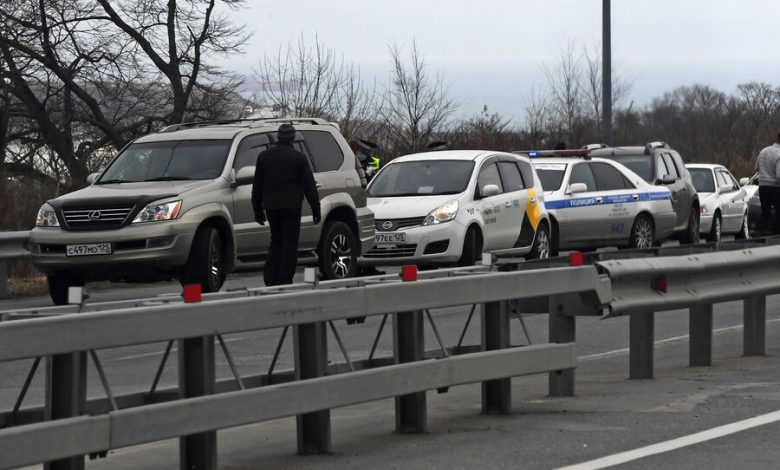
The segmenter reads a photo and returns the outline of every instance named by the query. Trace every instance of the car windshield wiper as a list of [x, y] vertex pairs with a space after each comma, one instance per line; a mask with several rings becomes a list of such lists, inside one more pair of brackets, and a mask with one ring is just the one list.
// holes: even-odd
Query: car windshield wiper
[[152, 178], [145, 180], [145, 182], [164, 181], [175, 181], [188, 180], [192, 180], [192, 178], [180, 176], [164, 176], [162, 177]]
[[95, 183], [96, 184], [101, 184], [99, 185], [105, 184], [126, 183], [138, 182], [133, 180], [115, 179], [109, 179], [107, 180], [102, 180]]

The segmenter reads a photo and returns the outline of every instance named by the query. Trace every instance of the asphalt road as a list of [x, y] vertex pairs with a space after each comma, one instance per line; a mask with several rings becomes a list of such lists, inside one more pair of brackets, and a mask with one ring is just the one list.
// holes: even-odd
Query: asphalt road
[[[547, 375], [513, 379], [513, 413], [509, 416], [480, 416], [480, 385], [453, 387], [447, 394], [428, 393], [430, 431], [424, 435], [394, 435], [393, 403], [390, 399], [332, 411], [334, 456], [295, 457], [295, 420], [291, 418], [219, 432], [221, 467], [234, 469], [319, 468], [347, 469], [380, 468], [555, 468], [584, 463], [581, 468], [603, 468], [586, 462], [628, 451], [623, 468], [670, 468], [755, 469], [776, 467], [780, 457], [773, 443], [780, 439], [780, 424], [775, 420], [761, 426], [735, 425], [742, 431], [692, 444], [690, 435], [780, 410], [780, 297], [769, 297], [767, 311], [767, 357], [742, 358], [742, 303], [734, 302], [715, 306], [714, 367], [688, 368], [687, 311], [656, 313], [655, 380], [628, 380], [628, 318], [601, 319], [584, 317], [577, 319], [577, 396], [565, 398], [547, 397]], [[99, 351], [112, 390], [117, 394], [148, 389], [161, 358], [164, 344]], [[88, 469], [177, 468], [178, 443], [174, 440], [110, 452], [108, 458], [88, 462]], [[267, 371], [280, 330], [229, 335], [225, 339], [242, 375]], [[352, 359], [366, 357], [381, 319], [369, 318], [364, 325], [336, 324]], [[31, 361], [0, 363], [0, 409], [12, 408]], [[464, 307], [432, 311], [445, 345], [456, 344], [470, 309]], [[547, 335], [547, 315], [524, 316], [525, 332], [519, 320], [513, 319], [512, 343], [523, 344], [545, 342]], [[91, 300], [111, 300], [178, 291], [178, 284], [104, 290], [100, 285], [90, 288]], [[24, 406], [43, 403], [42, 375], [39, 371]], [[260, 286], [259, 274], [230, 277], [228, 288]], [[289, 334], [278, 367], [283, 370], [292, 367], [292, 342]], [[92, 366], [88, 384], [90, 397], [105, 396]], [[391, 355], [392, 346], [389, 330], [384, 333], [376, 355]], [[224, 355], [217, 351], [218, 378], [231, 377]], [[343, 360], [333, 336], [329, 337], [329, 358], [336, 363]], [[475, 344], [479, 341], [478, 322], [472, 322], [464, 343]], [[163, 386], [176, 384], [174, 360], [163, 374]], [[20, 302], [43, 302], [46, 298], [0, 302], [0, 310], [19, 308]], [[437, 344], [430, 327], [426, 327], [426, 344], [429, 349]], [[666, 442], [663, 452], [653, 454], [643, 447]]]

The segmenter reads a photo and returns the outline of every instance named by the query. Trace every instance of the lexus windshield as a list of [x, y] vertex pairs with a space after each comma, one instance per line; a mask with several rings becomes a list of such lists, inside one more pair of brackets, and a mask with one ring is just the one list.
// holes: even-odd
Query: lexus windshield
[[375, 197], [429, 196], [435, 195], [458, 194], [466, 190], [474, 167], [474, 161], [458, 160], [423, 160], [388, 164], [372, 181], [368, 188], [368, 197]]
[[129, 145], [115, 158], [96, 184], [123, 183], [154, 181], [201, 180], [217, 178], [222, 172], [231, 144], [231, 140], [188, 140], [186, 141], [174, 141], [139, 143]]

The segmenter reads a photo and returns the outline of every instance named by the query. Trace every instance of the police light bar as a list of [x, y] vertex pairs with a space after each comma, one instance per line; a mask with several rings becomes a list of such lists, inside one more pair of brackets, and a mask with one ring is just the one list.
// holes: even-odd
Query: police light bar
[[545, 157], [549, 158], [558, 157], [582, 157], [587, 158], [590, 151], [590, 149], [569, 149], [565, 150], [524, 150], [514, 151], [511, 153], [527, 155], [527, 156], [533, 158], [538, 158]]

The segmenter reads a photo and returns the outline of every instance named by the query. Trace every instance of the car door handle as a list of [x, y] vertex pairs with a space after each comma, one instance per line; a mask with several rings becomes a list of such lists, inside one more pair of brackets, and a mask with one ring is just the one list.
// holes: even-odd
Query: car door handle
[[319, 189], [323, 186], [322, 183], [318, 182], [316, 182], [315, 186], [318, 190]]
[[595, 200], [598, 203], [603, 203], [603, 198], [601, 197], [596, 197]]
[[505, 201], [505, 207], [509, 208], [512, 207], [512, 203], [511, 201], [507, 201], [506, 203]]
[[530, 204], [532, 204], [532, 205], [536, 203], [536, 198], [532, 197], [529, 200]]
[[639, 195], [637, 194], [632, 194], [632, 199], [635, 201], [639, 200]]

